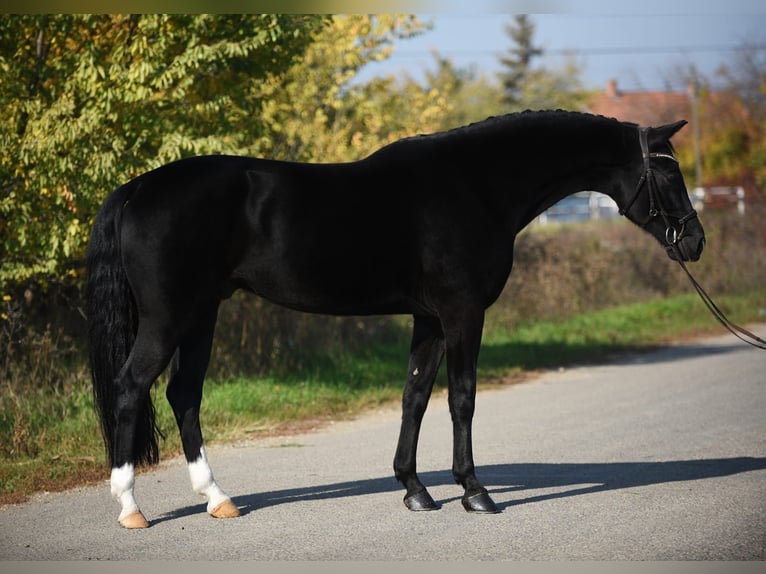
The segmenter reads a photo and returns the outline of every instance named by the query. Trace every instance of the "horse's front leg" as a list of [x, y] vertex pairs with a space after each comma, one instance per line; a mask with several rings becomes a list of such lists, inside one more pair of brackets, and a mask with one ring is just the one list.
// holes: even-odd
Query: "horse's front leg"
[[403, 503], [411, 510], [415, 511], [436, 509], [439, 508], [417, 476], [416, 467], [417, 445], [422, 421], [431, 393], [436, 375], [444, 353], [444, 338], [439, 320], [434, 317], [415, 316], [407, 380], [402, 401], [402, 420], [400, 434], [394, 462], [395, 477], [407, 488]]
[[476, 476], [472, 448], [472, 421], [475, 408], [477, 364], [484, 318], [484, 312], [465, 312], [452, 314], [442, 319], [445, 334], [448, 381], [448, 402], [453, 425], [453, 475], [456, 481], [464, 487], [465, 493], [461, 503], [467, 511], [481, 513], [495, 513], [499, 512], [495, 504]]

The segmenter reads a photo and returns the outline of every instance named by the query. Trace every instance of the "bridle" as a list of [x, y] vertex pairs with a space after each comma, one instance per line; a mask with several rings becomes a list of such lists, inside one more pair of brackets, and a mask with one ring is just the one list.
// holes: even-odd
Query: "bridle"
[[[648, 189], [649, 199], [649, 213], [639, 225], [644, 228], [655, 218], [661, 216], [666, 226], [665, 236], [666, 244], [665, 249], [673, 252], [677, 261], [688, 277], [692, 285], [715, 318], [736, 337], [754, 347], [766, 350], [766, 341], [747, 330], [731, 322], [714, 302], [690, 272], [683, 260], [683, 255], [679, 244], [686, 231], [686, 223], [697, 217], [697, 213], [694, 209], [680, 217], [668, 213], [663, 204], [661, 196], [658, 192], [655, 174], [651, 164], [651, 159], [656, 158], [668, 159], [678, 163], [677, 159], [672, 155], [648, 151], [648, 134], [649, 128], [639, 127], [639, 139], [642, 151], [644, 172], [638, 182], [632, 196], [625, 206], [619, 210], [620, 215], [625, 216], [636, 200], [644, 187]], [[680, 230], [673, 226], [670, 220], [671, 217], [677, 220]]]
[[[635, 202], [645, 186], [649, 196], [649, 214], [638, 224], [644, 228], [656, 217], [661, 216], [666, 226], [665, 236], [667, 249], [674, 247], [679, 250], [678, 244], [686, 232], [686, 223], [693, 219], [697, 218], [697, 212], [693, 208], [686, 214], [679, 217], [671, 214], [665, 209], [658, 188], [655, 173], [650, 162], [654, 158], [661, 158], [671, 160], [677, 164], [678, 160], [673, 155], [648, 151], [648, 134], [649, 128], [639, 127], [639, 139], [642, 151], [644, 171], [630, 199], [625, 206], [619, 210], [620, 215], [626, 215]], [[677, 220], [679, 229], [672, 225], [670, 218], [672, 217]]]

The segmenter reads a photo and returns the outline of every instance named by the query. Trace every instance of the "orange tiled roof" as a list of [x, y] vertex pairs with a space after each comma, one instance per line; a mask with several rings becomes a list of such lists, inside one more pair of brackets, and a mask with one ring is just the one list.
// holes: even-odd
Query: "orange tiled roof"
[[691, 102], [688, 92], [623, 92], [619, 90], [616, 80], [609, 80], [605, 91], [592, 96], [586, 107], [586, 111], [596, 114], [636, 123], [645, 126], [657, 126], [674, 122], [683, 119], [691, 122]]

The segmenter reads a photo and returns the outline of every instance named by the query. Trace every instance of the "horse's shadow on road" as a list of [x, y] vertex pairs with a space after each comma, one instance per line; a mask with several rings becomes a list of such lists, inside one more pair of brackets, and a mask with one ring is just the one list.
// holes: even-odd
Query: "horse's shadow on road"
[[[503, 510], [509, 507], [592, 493], [683, 481], [701, 480], [766, 469], [766, 458], [740, 457], [734, 458], [646, 462], [574, 463], [523, 463], [477, 466], [477, 474], [491, 494], [516, 492], [521, 494], [512, 500], [498, 503], [498, 509]], [[389, 492], [403, 495], [403, 489], [392, 476], [256, 493], [232, 497], [243, 515], [266, 507], [304, 501], [347, 498]], [[422, 482], [428, 487], [454, 484], [450, 470], [419, 472]], [[205, 505], [194, 505], [170, 512], [152, 521], [157, 523], [205, 512]], [[462, 493], [457, 492], [454, 498], [436, 500], [440, 505], [459, 499]]]

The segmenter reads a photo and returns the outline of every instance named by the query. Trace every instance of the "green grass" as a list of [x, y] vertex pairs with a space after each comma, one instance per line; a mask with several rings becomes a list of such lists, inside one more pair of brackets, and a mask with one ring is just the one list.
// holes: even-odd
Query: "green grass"
[[[381, 404], [391, 404], [400, 398], [407, 361], [407, 340], [401, 340], [351, 355], [316, 357], [295, 373], [259, 378], [206, 382], [201, 422], [208, 442], [226, 442], [291, 429], [308, 428], [313, 423], [348, 417]], [[529, 371], [604, 360], [616, 354], [650, 348], [677, 339], [702, 334], [725, 333], [696, 296], [692, 294], [623, 306], [557, 321], [540, 322], [507, 328], [489, 320], [480, 357], [480, 385], [519, 377]], [[62, 390], [35, 388], [21, 396], [4, 387], [0, 400], [0, 502], [22, 501], [33, 491], [60, 489], [107, 477], [104, 453], [93, 408], [88, 380], [84, 372]], [[717, 303], [735, 322], [761, 321], [760, 310], [766, 307], [766, 289], [745, 295], [719, 297]], [[180, 443], [173, 418], [164, 396], [165, 385], [160, 382], [154, 392], [159, 422], [168, 440], [161, 446], [164, 457], [180, 453]], [[444, 386], [443, 367], [436, 385]]]
[[[208, 440], [228, 440], [277, 431], [281, 428], [303, 421], [318, 421], [346, 418], [367, 409], [396, 400], [400, 397], [407, 359], [407, 344], [403, 341], [399, 344], [382, 345], [357, 355], [338, 357], [318, 357], [311, 363], [312, 367], [281, 376], [272, 376], [255, 379], [241, 378], [225, 381], [210, 381], [206, 383], [202, 409], [203, 425]], [[170, 420], [169, 408], [163, 406], [163, 414]]]
[[[695, 293], [611, 308], [571, 317], [561, 321], [542, 321], [520, 326], [508, 331], [498, 327], [485, 334], [480, 363], [486, 374], [501, 376], [512, 370], [530, 370], [569, 365], [574, 363], [600, 361], [620, 353], [652, 349], [659, 345], [683, 338], [706, 334], [726, 334], [725, 330], [711, 315]], [[744, 295], [717, 297], [717, 304], [734, 322], [741, 322], [764, 320], [760, 313], [766, 306], [766, 289]]]

